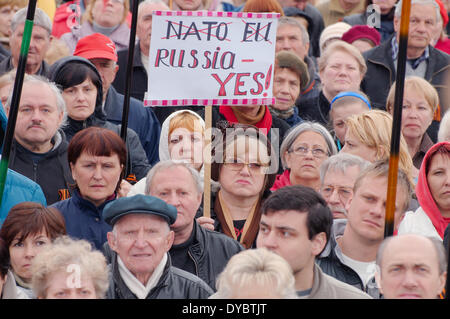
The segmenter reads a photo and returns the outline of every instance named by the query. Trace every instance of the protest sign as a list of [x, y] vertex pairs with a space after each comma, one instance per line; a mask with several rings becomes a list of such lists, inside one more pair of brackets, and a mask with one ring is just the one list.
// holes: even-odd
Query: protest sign
[[272, 91], [272, 83], [278, 13], [261, 13], [189, 11], [154, 11], [153, 15], [149, 62], [148, 90], [144, 102], [146, 106], [220, 105], [248, 105], [273, 104]]

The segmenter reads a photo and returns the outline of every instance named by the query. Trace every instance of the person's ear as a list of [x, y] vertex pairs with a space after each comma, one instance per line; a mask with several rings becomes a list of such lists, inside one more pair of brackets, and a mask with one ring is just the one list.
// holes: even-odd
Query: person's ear
[[166, 242], [165, 249], [166, 247], [166, 252], [168, 252], [172, 246], [172, 245], [174, 241], [174, 231], [170, 230], [166, 238]]
[[117, 247], [116, 242], [116, 237], [113, 232], [108, 232], [107, 235], [107, 240], [108, 244], [113, 251], [118, 252], [116, 251]]
[[312, 240], [312, 252], [314, 256], [317, 256], [322, 252], [326, 245], [327, 241], [326, 235], [325, 232], [321, 232], [321, 233], [316, 234]]

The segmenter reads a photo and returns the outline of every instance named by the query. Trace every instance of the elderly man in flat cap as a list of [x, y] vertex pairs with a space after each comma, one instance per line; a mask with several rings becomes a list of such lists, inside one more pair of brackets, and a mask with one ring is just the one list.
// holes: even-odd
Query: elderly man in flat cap
[[174, 232], [170, 230], [170, 225], [175, 222], [177, 215], [176, 208], [155, 197], [141, 194], [130, 197], [119, 198], [104, 207], [104, 218], [114, 229], [107, 234], [108, 244], [113, 252], [111, 260], [111, 278], [107, 298], [112, 299], [204, 299], [210, 296], [213, 292], [206, 283], [194, 275], [172, 266], [168, 252], [172, 245], [174, 238]]

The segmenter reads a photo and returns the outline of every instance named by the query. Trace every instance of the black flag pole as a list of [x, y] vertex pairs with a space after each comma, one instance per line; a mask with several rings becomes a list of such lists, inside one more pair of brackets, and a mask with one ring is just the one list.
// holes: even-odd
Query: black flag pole
[[3, 142], [3, 146], [2, 155], [0, 163], [0, 206], [1, 206], [9, 162], [9, 159], [16, 123], [19, 105], [25, 73], [26, 64], [32, 33], [37, 0], [30, 0], [28, 4], [26, 19], [25, 23], [17, 69], [14, 84], [12, 97], [6, 130]]
[[131, 24], [129, 44], [127, 65], [126, 76], [125, 90], [123, 110], [121, 126], [121, 137], [125, 143], [126, 142], [128, 123], [129, 111], [131, 91], [132, 86], [133, 66], [133, 62], [135, 47], [136, 32], [137, 24], [138, 4], [138, 0], [133, 0], [132, 9], [132, 20]]
[[411, 0], [403, 0], [402, 2], [400, 26], [400, 30], [398, 35], [399, 45], [395, 91], [394, 108], [391, 141], [389, 165], [387, 197], [385, 221], [385, 237], [392, 236], [394, 231], [395, 204], [396, 200], [397, 177], [398, 173], [399, 153], [401, 130], [401, 125], [403, 98], [407, 52], [408, 34], [410, 14], [411, 4]]

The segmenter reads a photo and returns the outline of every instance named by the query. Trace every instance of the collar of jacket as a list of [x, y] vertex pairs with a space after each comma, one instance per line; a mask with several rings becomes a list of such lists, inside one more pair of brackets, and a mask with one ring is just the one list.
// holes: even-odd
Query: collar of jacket
[[102, 221], [103, 219], [102, 213], [105, 205], [113, 200], [117, 198], [116, 192], [107, 199], [101, 205], [97, 207], [91, 202], [83, 198], [80, 193], [78, 189], [75, 189], [72, 193], [72, 197], [71, 197], [74, 203], [75, 204], [80, 207], [86, 207], [88, 212], [96, 212], [100, 218]]
[[104, 105], [104, 113], [106, 113], [107, 119], [107, 120], [118, 121], [122, 122], [123, 104], [124, 98], [117, 92], [115, 88], [111, 85], [109, 89], [108, 90]]
[[[112, 279], [109, 288], [109, 292], [108, 294], [110, 298], [119, 299], [138, 299], [130, 290], [124, 282], [120, 275], [118, 262], [117, 257], [117, 253], [112, 250], [112, 261], [110, 265], [111, 269]], [[171, 264], [170, 254], [167, 252], [167, 262], [165, 266], [162, 274], [158, 282], [155, 287], [151, 289], [146, 298], [147, 299], [152, 299], [152, 296], [156, 294], [160, 289], [169, 285], [170, 274]], [[115, 298], [116, 295], [119, 298]]]

